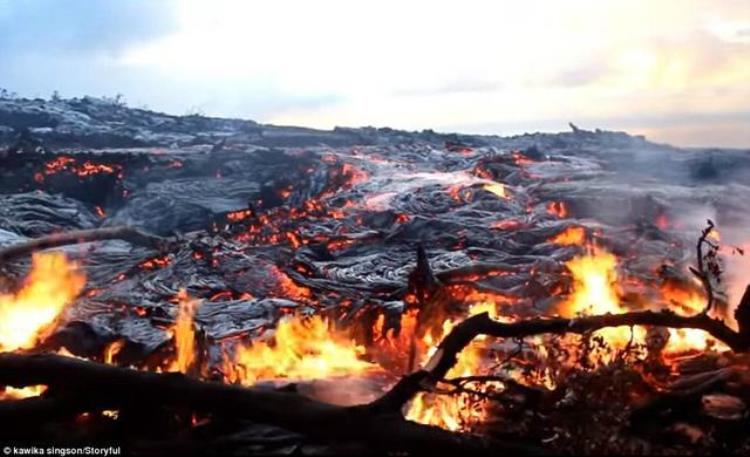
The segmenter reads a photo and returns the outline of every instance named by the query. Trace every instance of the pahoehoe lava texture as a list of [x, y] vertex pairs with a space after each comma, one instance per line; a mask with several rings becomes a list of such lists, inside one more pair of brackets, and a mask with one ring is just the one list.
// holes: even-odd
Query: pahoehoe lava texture
[[[408, 276], [415, 265], [415, 248], [422, 244], [438, 277], [447, 284], [461, 285], [471, 280], [478, 291], [513, 298], [514, 314], [543, 315], [554, 290], [567, 287], [563, 264], [582, 250], [550, 241], [569, 227], [583, 227], [588, 235], [622, 257], [624, 270], [645, 279], [653, 278], [661, 263], [683, 266], [691, 259], [696, 231], [705, 218], [687, 218], [707, 208], [718, 224], [744, 225], [750, 209], [750, 189], [745, 178], [750, 167], [749, 151], [680, 149], [618, 132], [576, 130], [557, 134], [529, 134], [512, 137], [456, 135], [368, 128], [324, 131], [197, 116], [170, 116], [88, 98], [60, 101], [0, 100], [0, 245], [64, 230], [126, 225], [184, 241], [178, 250], [163, 254], [113, 241], [65, 248], [88, 269], [87, 291], [66, 317], [73, 329], [81, 322], [103, 341], [123, 337], [145, 353], [156, 350], [167, 340], [163, 328], [175, 319], [174, 295], [182, 288], [207, 301], [195, 318], [212, 340], [255, 331], [274, 322], [284, 311], [322, 309], [355, 317], [362, 309], [400, 310]], [[20, 261], [2, 267], [20, 277], [29, 262]]]

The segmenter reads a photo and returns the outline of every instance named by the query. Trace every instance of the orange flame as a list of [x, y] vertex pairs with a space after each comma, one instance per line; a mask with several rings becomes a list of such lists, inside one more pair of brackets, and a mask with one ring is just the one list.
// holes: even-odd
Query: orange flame
[[10, 386], [6, 386], [4, 391], [0, 391], [0, 400], [19, 400], [27, 398], [39, 396], [47, 390], [47, 386], [43, 385], [35, 385], [21, 388], [15, 388]]
[[79, 271], [76, 264], [68, 261], [63, 253], [40, 253], [33, 255], [31, 269], [20, 290], [13, 294], [0, 294], [0, 352], [31, 348], [35, 346], [39, 339], [48, 333], [66, 306], [72, 302], [85, 287], [85, 275]]
[[170, 371], [178, 371], [182, 373], [188, 373], [196, 358], [194, 321], [194, 316], [200, 303], [198, 300], [190, 297], [183, 288], [177, 293], [178, 305], [178, 312], [176, 320], [172, 330], [174, 335], [176, 354], [176, 358], [170, 367]]
[[119, 339], [121, 340], [116, 340], [106, 346], [104, 353], [104, 362], [107, 364], [114, 364], [114, 359], [121, 351], [125, 345], [125, 340]]
[[[620, 304], [620, 290], [617, 283], [617, 259], [615, 255], [595, 246], [589, 246], [589, 253], [575, 258], [565, 264], [573, 276], [574, 289], [572, 293], [559, 309], [564, 317], [573, 317], [585, 315], [619, 314], [629, 311]], [[595, 335], [602, 336], [612, 349], [622, 349], [631, 341], [641, 341], [645, 335], [644, 329], [636, 327], [634, 336], [626, 325], [622, 327], [607, 328], [597, 331]]]
[[228, 381], [250, 386], [260, 380], [275, 380], [279, 379], [296, 380], [303, 379], [307, 380], [364, 373], [376, 369], [376, 365], [364, 361], [359, 358], [365, 353], [364, 347], [358, 345], [346, 335], [329, 327], [328, 322], [318, 315], [307, 319], [297, 317], [285, 318], [278, 323], [275, 334], [270, 342], [255, 342], [251, 345], [236, 348], [234, 357], [225, 356], [223, 367]]
[[[488, 414], [484, 402], [477, 402], [470, 394], [462, 394], [448, 396], [421, 392], [414, 397], [406, 414], [407, 419], [427, 425], [433, 425], [451, 431], [465, 430], [473, 424], [483, 421]], [[476, 374], [482, 364], [483, 337], [478, 337], [459, 354], [457, 362], [446, 375], [447, 379], [470, 376]], [[426, 354], [424, 362], [430, 364], [429, 360], [437, 353], [437, 344], [444, 339], [456, 324], [449, 319], [443, 322], [442, 334], [441, 338], [433, 339], [429, 333], [423, 339], [424, 346], [430, 348]], [[469, 309], [468, 317], [486, 312], [493, 318], [497, 319], [496, 306], [494, 302], [482, 302], [474, 305]]]
[[[689, 329], [669, 329], [669, 339], [667, 345], [664, 350], [665, 353], [682, 353], [694, 350], [704, 350], [712, 347], [718, 350], [729, 350], [725, 345], [712, 337], [705, 331], [698, 329]], [[667, 283], [661, 287], [660, 292], [663, 300], [669, 304], [669, 308], [682, 315], [692, 315], [701, 312], [705, 306], [706, 300], [704, 295], [693, 290], [689, 290], [683, 289], [671, 283]]]
[[[566, 317], [574, 317], [580, 315], [620, 314], [629, 311], [620, 302], [620, 290], [617, 283], [617, 258], [612, 254], [596, 247], [590, 247], [590, 252], [583, 256], [575, 258], [566, 264], [573, 276], [574, 284], [573, 292], [560, 308], [561, 314]], [[701, 329], [668, 329], [670, 337], [664, 352], [668, 354], [693, 350], [702, 350], [712, 347], [719, 349], [726, 347]], [[698, 292], [680, 288], [672, 284], [664, 284], [660, 290], [662, 301], [667, 303], [669, 308], [683, 315], [691, 315], [701, 311], [705, 304], [705, 297]], [[629, 342], [641, 344], [645, 341], [646, 330], [642, 327], [634, 326], [633, 335], [627, 326], [599, 330], [595, 335], [602, 336], [610, 347], [616, 350], [624, 348]], [[606, 354], [602, 360], [608, 360]]]

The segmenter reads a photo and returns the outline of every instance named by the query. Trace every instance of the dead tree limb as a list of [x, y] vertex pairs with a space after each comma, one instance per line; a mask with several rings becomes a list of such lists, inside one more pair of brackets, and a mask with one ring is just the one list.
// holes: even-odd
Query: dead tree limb
[[125, 226], [126, 227], [111, 227], [86, 230], [79, 230], [49, 235], [5, 247], [0, 249], [0, 262], [6, 261], [29, 254], [36, 251], [61, 246], [97, 241], [118, 239], [149, 248], [160, 250], [166, 249], [168, 243], [166, 239], [145, 233], [134, 228]]
[[[52, 397], [22, 400], [9, 403], [0, 403], [0, 423], [22, 420], [45, 421], [49, 412], [85, 412], [127, 408], [136, 405], [154, 406], [173, 405], [199, 412], [222, 416], [240, 418], [277, 425], [308, 436], [332, 440], [362, 442], [382, 451], [425, 453], [445, 453], [468, 455], [493, 455], [507, 453], [527, 455], [539, 454], [539, 449], [535, 447], [466, 435], [455, 434], [436, 427], [421, 425], [404, 419], [402, 415], [378, 408], [374, 403], [346, 408], [320, 402], [290, 391], [243, 387], [193, 379], [177, 373], [160, 374], [101, 364], [52, 354], [30, 355], [7, 353], [0, 355], [0, 385], [21, 386], [43, 384], [48, 386]], [[68, 400], [61, 400], [62, 404], [54, 404], [54, 395], [64, 393], [62, 399], [81, 398], [80, 403], [71, 405]]]
[[739, 304], [735, 310], [734, 315], [736, 322], [737, 322], [740, 334], [746, 339], [750, 339], [750, 285], [748, 285], [741, 299]]
[[715, 227], [713, 221], [709, 219], [707, 222], [707, 227], [703, 229], [696, 245], [697, 265], [697, 269], [690, 267], [691, 272], [700, 280], [706, 293], [706, 304], [702, 312], [706, 314], [711, 311], [715, 300], [710, 270], [706, 265], [706, 260], [704, 257], [703, 249], [704, 245], [708, 245], [710, 249], [717, 249], [718, 247], [707, 240], [708, 236], [714, 231]]
[[728, 346], [735, 352], [743, 352], [750, 349], [750, 340], [747, 335], [736, 332], [719, 320], [702, 313], [692, 316], [681, 316], [669, 311], [642, 311], [619, 314], [611, 314], [573, 318], [539, 318], [510, 323], [504, 323], [491, 319], [487, 313], [478, 314], [465, 320], [453, 328], [449, 334], [441, 341], [436, 352], [423, 368], [402, 379], [394, 388], [377, 401], [382, 407], [396, 410], [402, 406], [419, 391], [432, 388], [436, 383], [444, 379], [449, 370], [456, 364], [459, 353], [476, 337], [480, 335], [507, 338], [519, 338], [543, 334], [584, 334], [608, 327], [631, 326], [637, 325], [674, 328], [690, 328], [703, 330]]

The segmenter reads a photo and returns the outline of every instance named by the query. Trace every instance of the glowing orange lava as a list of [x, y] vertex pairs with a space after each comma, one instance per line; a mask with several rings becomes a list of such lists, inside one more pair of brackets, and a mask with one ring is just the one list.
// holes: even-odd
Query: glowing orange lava
[[280, 296], [294, 300], [306, 300], [312, 298], [312, 291], [306, 287], [296, 283], [285, 273], [276, 266], [272, 266], [270, 271], [276, 281], [276, 287]]
[[111, 164], [97, 163], [87, 160], [79, 164], [76, 158], [66, 156], [60, 156], [45, 163], [43, 170], [34, 174], [34, 178], [37, 182], [42, 183], [46, 177], [63, 172], [71, 172], [82, 178], [100, 174], [116, 175], [117, 179], [122, 179], [122, 166], [115, 164]]
[[559, 218], [567, 218], [569, 215], [569, 211], [566, 204], [563, 202], [551, 202], [546, 205], [547, 212], [550, 214], [555, 216]]
[[583, 245], [586, 240], [586, 232], [584, 228], [578, 226], [574, 226], [566, 229], [562, 232], [550, 239], [550, 242], [557, 244], [564, 245]]
[[508, 198], [505, 186], [500, 183], [488, 183], [483, 186], [483, 189], [488, 191], [492, 193], [501, 198]]

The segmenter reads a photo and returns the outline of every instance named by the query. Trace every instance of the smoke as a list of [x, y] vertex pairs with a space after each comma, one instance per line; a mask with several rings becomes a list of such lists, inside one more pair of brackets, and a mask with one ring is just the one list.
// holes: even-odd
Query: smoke
[[387, 387], [383, 379], [374, 377], [342, 377], [334, 379], [322, 379], [298, 384], [297, 389], [302, 394], [326, 403], [342, 406], [351, 406], [365, 404], [373, 401], [381, 396]]
[[[696, 242], [699, 235], [706, 226], [708, 218], [715, 222], [719, 240], [719, 256], [723, 271], [718, 293], [724, 293], [728, 306], [728, 313], [725, 317], [730, 324], [734, 323], [733, 312], [739, 303], [750, 280], [750, 235], [747, 223], [740, 217], [733, 213], [734, 209], [729, 213], [716, 206], [695, 206], [687, 211], [681, 213], [675, 222], [682, 230], [686, 237], [691, 236]], [[689, 248], [693, 249], [694, 245], [687, 244]], [[727, 186], [726, 191], [730, 191], [731, 187]], [[744, 212], [750, 209], [745, 207]], [[698, 255], [693, 253], [693, 258]]]
[[[750, 188], [750, 155], [745, 151], [721, 149], [679, 149], [604, 132], [598, 138], [620, 146], [616, 152], [605, 149], [571, 153], [573, 159], [581, 155], [591, 154], [598, 159], [601, 169], [582, 169], [569, 165], [571, 177], [592, 176], [584, 187], [573, 182], [548, 185], [549, 192], [567, 201], [573, 216], [584, 219], [591, 218], [609, 226], [604, 228], [605, 234], [611, 234], [614, 243], [621, 242], [624, 251], [629, 250], [628, 242], [622, 242], [633, 232], [642, 252], [651, 251], [657, 259], [667, 254], [675, 264], [680, 266], [685, 279], [692, 276], [687, 267], [697, 263], [696, 243], [708, 220], [714, 221], [720, 241], [719, 260], [723, 271], [720, 282], [716, 288], [720, 299], [726, 300], [728, 313], [724, 316], [731, 323], [734, 308], [738, 305], [750, 280]], [[665, 241], [676, 236], [681, 243], [667, 245]], [[585, 132], [592, 139], [594, 132]]]

